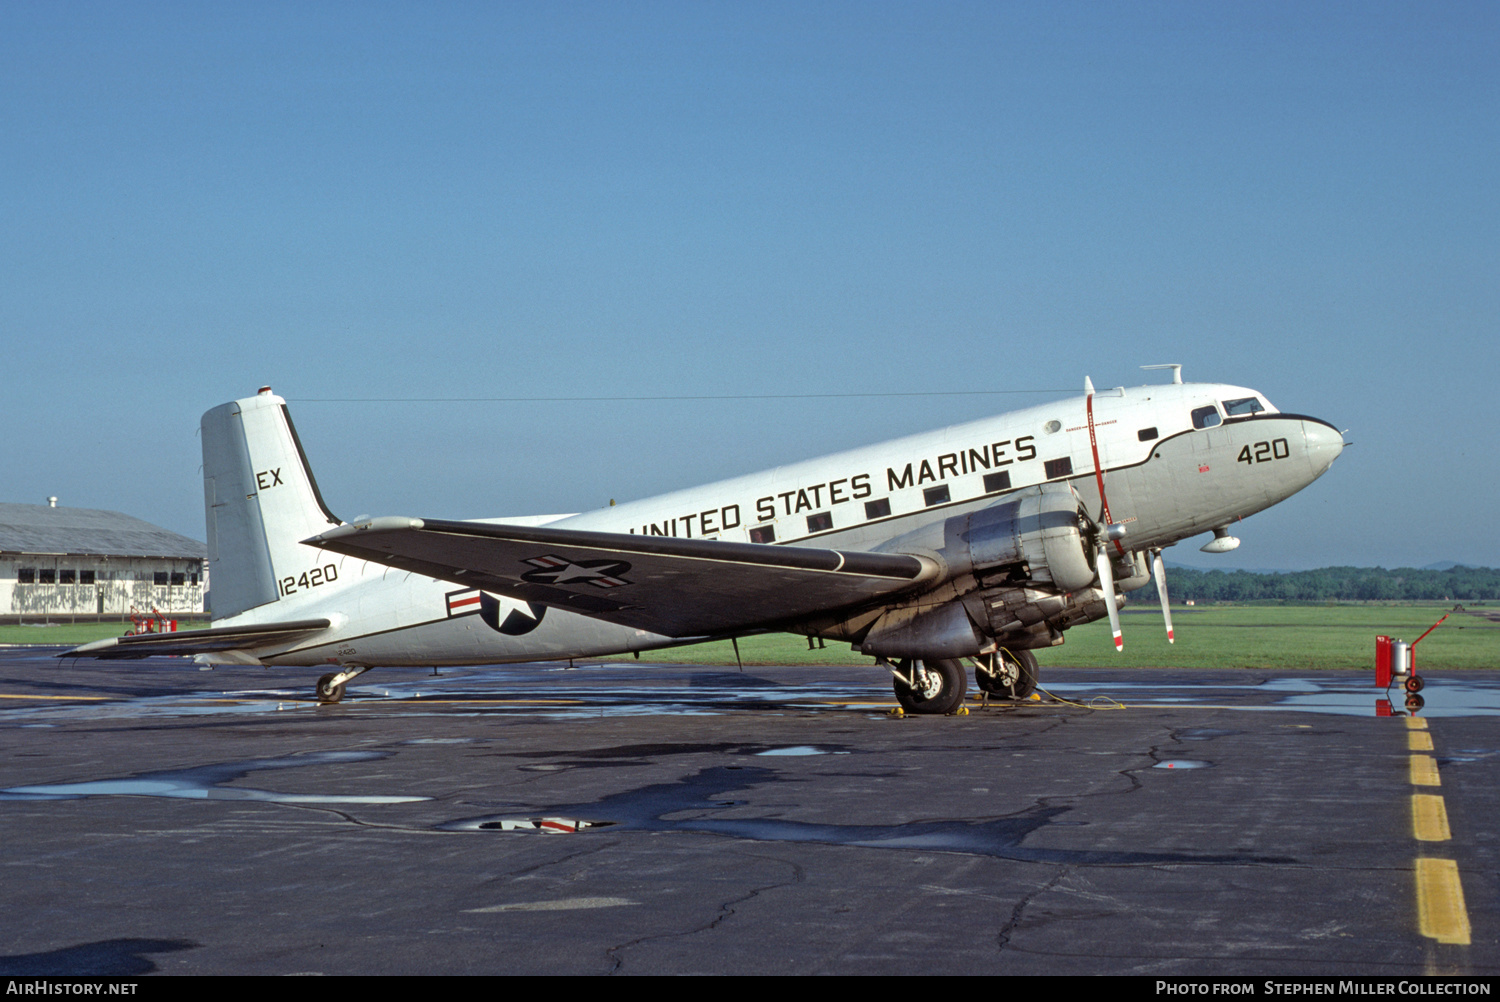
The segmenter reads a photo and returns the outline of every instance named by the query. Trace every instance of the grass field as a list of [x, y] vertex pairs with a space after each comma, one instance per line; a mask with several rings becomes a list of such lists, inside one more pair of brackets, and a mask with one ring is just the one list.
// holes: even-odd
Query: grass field
[[[1451, 604], [1384, 606], [1266, 606], [1250, 605], [1177, 608], [1173, 610], [1176, 644], [1168, 645], [1158, 609], [1126, 611], [1121, 617], [1126, 650], [1114, 652], [1106, 620], [1068, 630], [1064, 646], [1036, 652], [1042, 665], [1089, 667], [1259, 668], [1373, 670], [1376, 635], [1383, 634], [1412, 642], [1451, 608]], [[1455, 614], [1417, 647], [1418, 669], [1500, 668], [1500, 623], [1461, 613]], [[826, 650], [808, 651], [806, 639], [787, 635], [742, 638], [739, 648], [745, 664], [868, 664], [870, 659], [849, 650], [848, 645], [829, 642]], [[717, 642], [641, 655], [650, 660], [734, 665], [734, 654], [729, 642]]]
[[[1390, 605], [1277, 606], [1245, 605], [1180, 607], [1173, 610], [1177, 644], [1168, 646], [1158, 610], [1133, 608], [1122, 614], [1125, 651], [1114, 653], [1105, 620], [1069, 630], [1064, 646], [1037, 652], [1042, 665], [1090, 667], [1260, 668], [1373, 670], [1376, 634], [1383, 634], [1413, 642], [1452, 606], [1430, 605]], [[1500, 623], [1457, 612], [1417, 647], [1418, 670], [1500, 668]], [[739, 645], [744, 664], [869, 664], [871, 660], [850, 650], [848, 645], [829, 641], [826, 648], [808, 651], [805, 638], [783, 634], [741, 638]], [[124, 633], [121, 623], [0, 627], [0, 643], [78, 644]], [[716, 642], [645, 653], [642, 658], [655, 662], [735, 665], [735, 655], [730, 642]]]

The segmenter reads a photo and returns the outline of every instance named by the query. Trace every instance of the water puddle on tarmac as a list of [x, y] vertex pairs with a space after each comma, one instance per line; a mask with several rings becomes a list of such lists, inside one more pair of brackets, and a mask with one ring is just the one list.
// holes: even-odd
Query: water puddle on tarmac
[[[35, 727], [65, 720], [280, 713], [325, 715], [342, 713], [478, 715], [501, 714], [573, 719], [654, 715], [709, 715], [742, 712], [774, 713], [851, 712], [883, 715], [895, 705], [887, 674], [863, 666], [817, 667], [753, 666], [744, 671], [712, 666], [664, 665], [645, 662], [593, 662], [573, 666], [539, 663], [427, 671], [380, 669], [350, 683], [343, 704], [319, 707], [312, 695], [312, 673], [277, 669], [261, 688], [255, 673], [233, 673], [219, 691], [208, 685], [220, 675], [199, 672], [177, 659], [147, 659], [131, 665], [129, 677], [112, 670], [78, 672], [47, 687], [0, 693], [0, 724]], [[1376, 690], [1372, 673], [1335, 672], [1290, 676], [1283, 673], [1215, 671], [1128, 674], [1115, 670], [1043, 668], [1043, 691], [1077, 702], [1116, 700], [1127, 707], [1193, 706], [1367, 716], [1378, 715], [1377, 700], [1386, 699], [1385, 713], [1415, 712], [1428, 717], [1500, 715], [1500, 676], [1489, 671], [1428, 676], [1418, 704], [1399, 689]], [[58, 664], [50, 655], [0, 650], [0, 663], [45, 672]], [[999, 704], [1002, 711], [1045, 708], [1045, 703]], [[781, 755], [818, 753], [786, 750]]]
[[233, 801], [253, 801], [286, 804], [390, 804], [415, 802], [431, 799], [426, 797], [280, 793], [274, 791], [220, 785], [241, 778], [252, 772], [366, 761], [387, 757], [388, 752], [324, 752], [210, 765], [142, 774], [125, 778], [44, 785], [22, 786], [0, 789], [0, 801], [68, 800], [94, 796], [136, 796]]
[[[1398, 688], [1377, 689], [1368, 678], [1344, 677], [1283, 677], [1236, 684], [1215, 680], [1196, 683], [1136, 681], [1072, 682], [1044, 683], [1045, 689], [1071, 700], [1091, 696], [1109, 696], [1129, 707], [1173, 705], [1188, 706], [1215, 706], [1233, 710], [1260, 711], [1302, 711], [1325, 714], [1367, 716], [1379, 715], [1377, 701], [1386, 700], [1398, 713], [1404, 713], [1407, 694]], [[1422, 704], [1415, 708], [1416, 716], [1433, 717], [1500, 715], [1500, 686], [1483, 679], [1424, 677], [1426, 684], [1421, 693]]]
[[827, 749], [811, 746], [796, 746], [773, 748], [753, 753], [758, 756], [779, 757], [790, 757], [811, 756], [829, 754], [851, 754], [847, 751]]
[[780, 781], [775, 770], [757, 766], [717, 766], [702, 769], [674, 782], [652, 784], [583, 804], [557, 805], [528, 815], [494, 814], [457, 820], [439, 826], [439, 830], [504, 833], [510, 835], [571, 829], [584, 838], [591, 829], [712, 834], [763, 842], [796, 842], [904, 850], [957, 852], [1047, 863], [1130, 865], [1294, 862], [1284, 857], [1058, 849], [1023, 845], [1030, 835], [1049, 826], [1070, 826], [1064, 818], [1072, 808], [1064, 806], [1039, 806], [1002, 818], [927, 820], [885, 825], [813, 823], [766, 817], [728, 817], [746, 806], [746, 801], [734, 797], [735, 792]]

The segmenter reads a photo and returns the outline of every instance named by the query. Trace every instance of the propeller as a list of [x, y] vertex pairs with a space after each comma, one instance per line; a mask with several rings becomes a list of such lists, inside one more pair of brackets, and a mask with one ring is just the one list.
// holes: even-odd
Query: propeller
[[[1113, 523], [1107, 499], [1098, 448], [1094, 417], [1093, 400], [1095, 392], [1091, 379], [1085, 376], [1087, 423], [1097, 486], [1100, 496], [1100, 531], [1097, 538], [1096, 565], [1099, 582], [1103, 591], [1114, 643], [1117, 653], [1124, 649], [1113, 575], [1112, 562], [1108, 549], [1112, 541], [1121, 557], [1127, 552], [1120, 541], [1125, 534], [1125, 525]], [[1165, 574], [1160, 547], [1152, 550], [1152, 571], [1162, 608], [1169, 644], [1176, 644], [1171, 618]], [[1174, 368], [1174, 381], [1180, 382], [1180, 365]]]
[[1175, 640], [1170, 610], [1162, 552], [1161, 548], [1153, 548], [1152, 553], [1152, 570], [1163, 614], [1169, 644], [1174, 644]]
[[1112, 570], [1112, 560], [1108, 551], [1108, 542], [1112, 540], [1117, 541], [1124, 533], [1124, 525], [1107, 525], [1101, 529], [1099, 536], [1099, 545], [1096, 552], [1096, 567], [1108, 614], [1115, 649], [1119, 652], [1123, 650], [1123, 642]]

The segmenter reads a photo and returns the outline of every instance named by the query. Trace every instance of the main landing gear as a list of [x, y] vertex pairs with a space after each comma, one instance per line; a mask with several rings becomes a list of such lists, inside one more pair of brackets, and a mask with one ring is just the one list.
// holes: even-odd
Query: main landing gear
[[[967, 690], [967, 675], [962, 661], [943, 659], [904, 659], [891, 666], [895, 694], [903, 710], [915, 714], [950, 714], [959, 710]], [[993, 699], [1024, 700], [1036, 690], [1039, 668], [1034, 654], [1028, 650], [1015, 651], [1001, 647], [992, 654], [975, 659], [975, 679], [981, 691]]]
[[1013, 652], [1003, 647], [998, 649], [991, 655], [976, 660], [975, 677], [979, 688], [989, 696], [1014, 700], [1026, 699], [1034, 692], [1037, 683], [1039, 668], [1035, 655], [1029, 650]]
[[956, 660], [938, 660], [906, 659], [898, 662], [892, 670], [895, 695], [906, 713], [933, 714], [947, 714], [955, 712], [961, 705], [967, 690], [967, 677], [961, 662]]
[[316, 694], [319, 705], [338, 704], [344, 697], [345, 685], [354, 678], [370, 669], [366, 667], [347, 667], [342, 671], [322, 675], [316, 685]]

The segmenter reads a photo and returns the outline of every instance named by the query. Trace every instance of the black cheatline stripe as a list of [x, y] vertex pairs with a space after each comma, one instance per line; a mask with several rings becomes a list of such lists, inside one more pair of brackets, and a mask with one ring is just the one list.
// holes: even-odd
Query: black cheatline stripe
[[1262, 413], [1229, 417], [1224, 420], [1224, 424], [1234, 424], [1246, 422], [1284, 419], [1295, 421], [1304, 421], [1322, 425], [1336, 431], [1340, 431], [1337, 427], [1328, 421], [1307, 415], [1278, 412], [1276, 413]]

